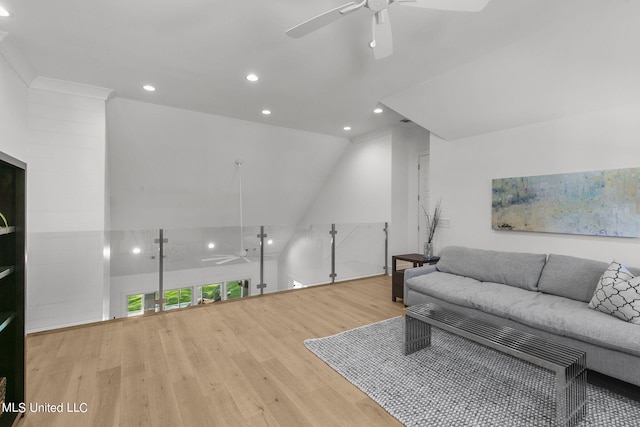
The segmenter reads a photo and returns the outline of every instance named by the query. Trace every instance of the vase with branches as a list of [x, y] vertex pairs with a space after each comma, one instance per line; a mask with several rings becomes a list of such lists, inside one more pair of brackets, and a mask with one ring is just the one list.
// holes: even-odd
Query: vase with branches
[[436, 204], [432, 213], [430, 213], [423, 205], [422, 208], [424, 213], [426, 226], [425, 231], [424, 256], [428, 259], [433, 258], [433, 241], [436, 230], [441, 219], [442, 210], [441, 199], [439, 199]]

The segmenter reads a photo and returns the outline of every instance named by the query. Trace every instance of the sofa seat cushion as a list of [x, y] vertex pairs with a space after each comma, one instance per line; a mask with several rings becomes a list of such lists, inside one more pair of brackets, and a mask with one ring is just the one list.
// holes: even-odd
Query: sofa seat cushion
[[482, 282], [468, 277], [440, 272], [435, 272], [430, 274], [414, 277], [406, 281], [408, 288], [460, 306], [472, 308], [503, 317], [509, 317], [511, 306], [533, 298], [536, 293], [519, 288], [507, 286], [498, 283], [488, 282]]
[[485, 282], [493, 282], [530, 290], [537, 290], [538, 281], [546, 261], [546, 254], [538, 254], [494, 251], [454, 246], [444, 247], [440, 254], [440, 259], [436, 266], [439, 271], [468, 277]]
[[586, 303], [558, 296], [535, 292], [491, 282], [482, 282], [472, 278], [439, 272], [413, 277], [407, 280], [406, 285], [413, 290], [456, 305], [474, 309], [509, 319], [522, 324], [554, 334], [573, 338], [589, 343], [635, 355], [640, 357], [640, 328], [636, 325], [631, 324], [611, 316], [588, 308]]
[[589, 308], [585, 303], [562, 297], [537, 292], [534, 297], [510, 307], [509, 318], [520, 323], [558, 335], [573, 338], [585, 342], [635, 355], [640, 357], [640, 327], [604, 313]]

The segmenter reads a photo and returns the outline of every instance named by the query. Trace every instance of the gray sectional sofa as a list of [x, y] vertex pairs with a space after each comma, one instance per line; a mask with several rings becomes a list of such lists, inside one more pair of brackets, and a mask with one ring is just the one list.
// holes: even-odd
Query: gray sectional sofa
[[[608, 267], [609, 263], [561, 255], [554, 255], [493, 251], [452, 246], [442, 249], [438, 264], [405, 270], [404, 303], [409, 306], [427, 302], [491, 322], [508, 326], [586, 351], [588, 369], [640, 386], [640, 326], [588, 307], [600, 278]], [[640, 275], [640, 269], [628, 269], [634, 275]]]

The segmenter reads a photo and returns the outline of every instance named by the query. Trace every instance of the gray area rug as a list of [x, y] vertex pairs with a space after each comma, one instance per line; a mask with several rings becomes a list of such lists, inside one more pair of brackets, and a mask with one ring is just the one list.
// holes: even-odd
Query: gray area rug
[[[328, 337], [305, 341], [305, 346], [344, 377], [368, 395], [399, 421], [408, 426], [549, 426], [555, 423], [555, 393], [554, 374], [536, 366], [436, 328], [432, 328], [432, 346], [407, 356], [403, 353], [404, 317], [397, 317]], [[588, 416], [579, 426], [640, 426], [640, 403], [596, 386], [588, 385]]]

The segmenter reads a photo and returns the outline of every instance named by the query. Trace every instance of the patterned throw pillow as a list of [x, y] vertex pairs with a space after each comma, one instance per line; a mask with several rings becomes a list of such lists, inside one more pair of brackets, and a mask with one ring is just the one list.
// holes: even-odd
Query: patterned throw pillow
[[628, 322], [640, 325], [640, 276], [635, 277], [623, 266], [614, 260], [603, 274], [597, 286], [594, 294], [588, 305], [591, 308], [617, 317]]

